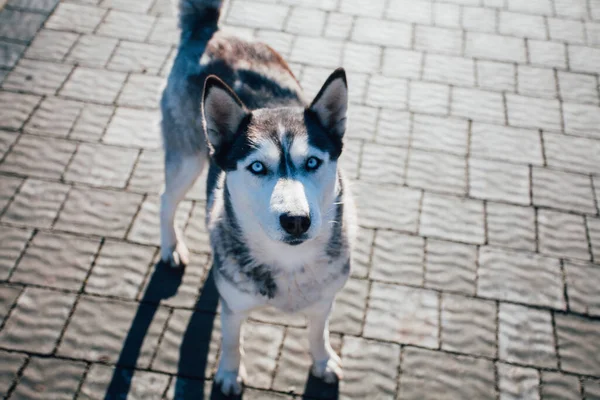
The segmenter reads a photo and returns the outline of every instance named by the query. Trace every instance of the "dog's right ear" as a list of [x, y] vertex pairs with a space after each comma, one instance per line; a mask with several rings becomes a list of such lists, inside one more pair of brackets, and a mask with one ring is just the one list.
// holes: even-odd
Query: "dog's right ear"
[[225, 144], [233, 141], [240, 125], [245, 118], [249, 115], [249, 111], [235, 93], [220, 79], [214, 75], [210, 75], [205, 82], [202, 100], [202, 115], [203, 125], [209, 145], [217, 153]]

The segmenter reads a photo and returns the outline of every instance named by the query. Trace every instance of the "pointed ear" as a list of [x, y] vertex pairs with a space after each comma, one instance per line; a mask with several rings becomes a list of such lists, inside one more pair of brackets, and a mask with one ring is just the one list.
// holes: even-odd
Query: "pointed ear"
[[224, 144], [232, 142], [242, 121], [250, 114], [248, 110], [238, 97], [224, 82], [214, 75], [208, 76], [205, 82], [202, 100], [202, 115], [203, 125], [209, 145], [216, 153]]
[[323, 127], [329, 132], [341, 138], [344, 135], [346, 126], [346, 117], [348, 105], [348, 86], [345, 72], [343, 68], [338, 68], [328, 78], [308, 109], [315, 113]]

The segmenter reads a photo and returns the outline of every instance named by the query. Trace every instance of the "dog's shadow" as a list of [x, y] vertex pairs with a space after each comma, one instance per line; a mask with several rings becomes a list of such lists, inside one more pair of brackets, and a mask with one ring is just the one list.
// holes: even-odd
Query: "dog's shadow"
[[[222, 394], [219, 387], [210, 380], [189, 378], [196, 377], [206, 371], [210, 347], [219, 299], [211, 268], [185, 332], [179, 351], [179, 362], [174, 384], [174, 395], [165, 398], [176, 400], [202, 400], [206, 398], [213, 400], [226, 399], [243, 399], [244, 395], [232, 397], [227, 397]], [[164, 264], [159, 262], [155, 267], [126, 338], [104, 398], [106, 400], [127, 400], [135, 372], [132, 368], [136, 365], [145, 338], [161, 301], [176, 295], [185, 270], [175, 270]], [[338, 399], [338, 385], [326, 384], [309, 373], [305, 384], [303, 399], [316, 399], [321, 400]]]

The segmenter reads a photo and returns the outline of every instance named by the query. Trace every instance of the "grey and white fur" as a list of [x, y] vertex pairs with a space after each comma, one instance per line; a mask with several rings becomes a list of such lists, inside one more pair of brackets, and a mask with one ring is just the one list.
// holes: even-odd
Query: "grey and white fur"
[[310, 352], [313, 360], [312, 373], [330, 383], [342, 377], [341, 362], [329, 344], [328, 321], [334, 298], [349, 277], [351, 247], [356, 231], [355, 210], [348, 186], [337, 165], [342, 150], [346, 121], [348, 90], [344, 69], [335, 69], [312, 102], [307, 102], [298, 82], [282, 57], [267, 45], [247, 42], [227, 35], [217, 29], [222, 0], [179, 0], [181, 42], [161, 100], [162, 119], [161, 123], [165, 154], [165, 187], [161, 197], [161, 259], [176, 268], [188, 263], [189, 253], [174, 225], [176, 208], [208, 162], [206, 222], [213, 252], [215, 282], [220, 294], [222, 306], [222, 352], [215, 380], [225, 394], [240, 394], [245, 376], [242, 360], [241, 326], [251, 311], [269, 305], [287, 312], [303, 312], [308, 318]]

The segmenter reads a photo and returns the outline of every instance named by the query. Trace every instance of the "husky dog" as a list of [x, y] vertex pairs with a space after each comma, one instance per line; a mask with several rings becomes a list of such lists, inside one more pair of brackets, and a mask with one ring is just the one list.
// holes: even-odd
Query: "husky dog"
[[282, 57], [267, 45], [247, 42], [225, 34], [217, 29], [222, 0], [179, 0], [180, 46], [161, 99], [162, 127], [165, 155], [165, 189], [161, 196], [161, 258], [175, 268], [188, 262], [188, 250], [174, 227], [175, 209], [209, 161], [206, 218], [213, 253], [215, 282], [221, 297], [222, 311], [222, 352], [215, 380], [225, 394], [240, 394], [245, 377], [240, 336], [241, 325], [252, 310], [270, 305], [286, 312], [302, 312], [308, 317], [310, 351], [313, 361], [312, 374], [331, 383], [342, 377], [340, 360], [330, 346], [328, 320], [334, 298], [349, 277], [351, 245], [356, 229], [354, 204], [336, 163], [341, 153], [346, 120], [348, 89], [344, 69], [333, 71], [312, 103], [306, 101], [299, 83]]

